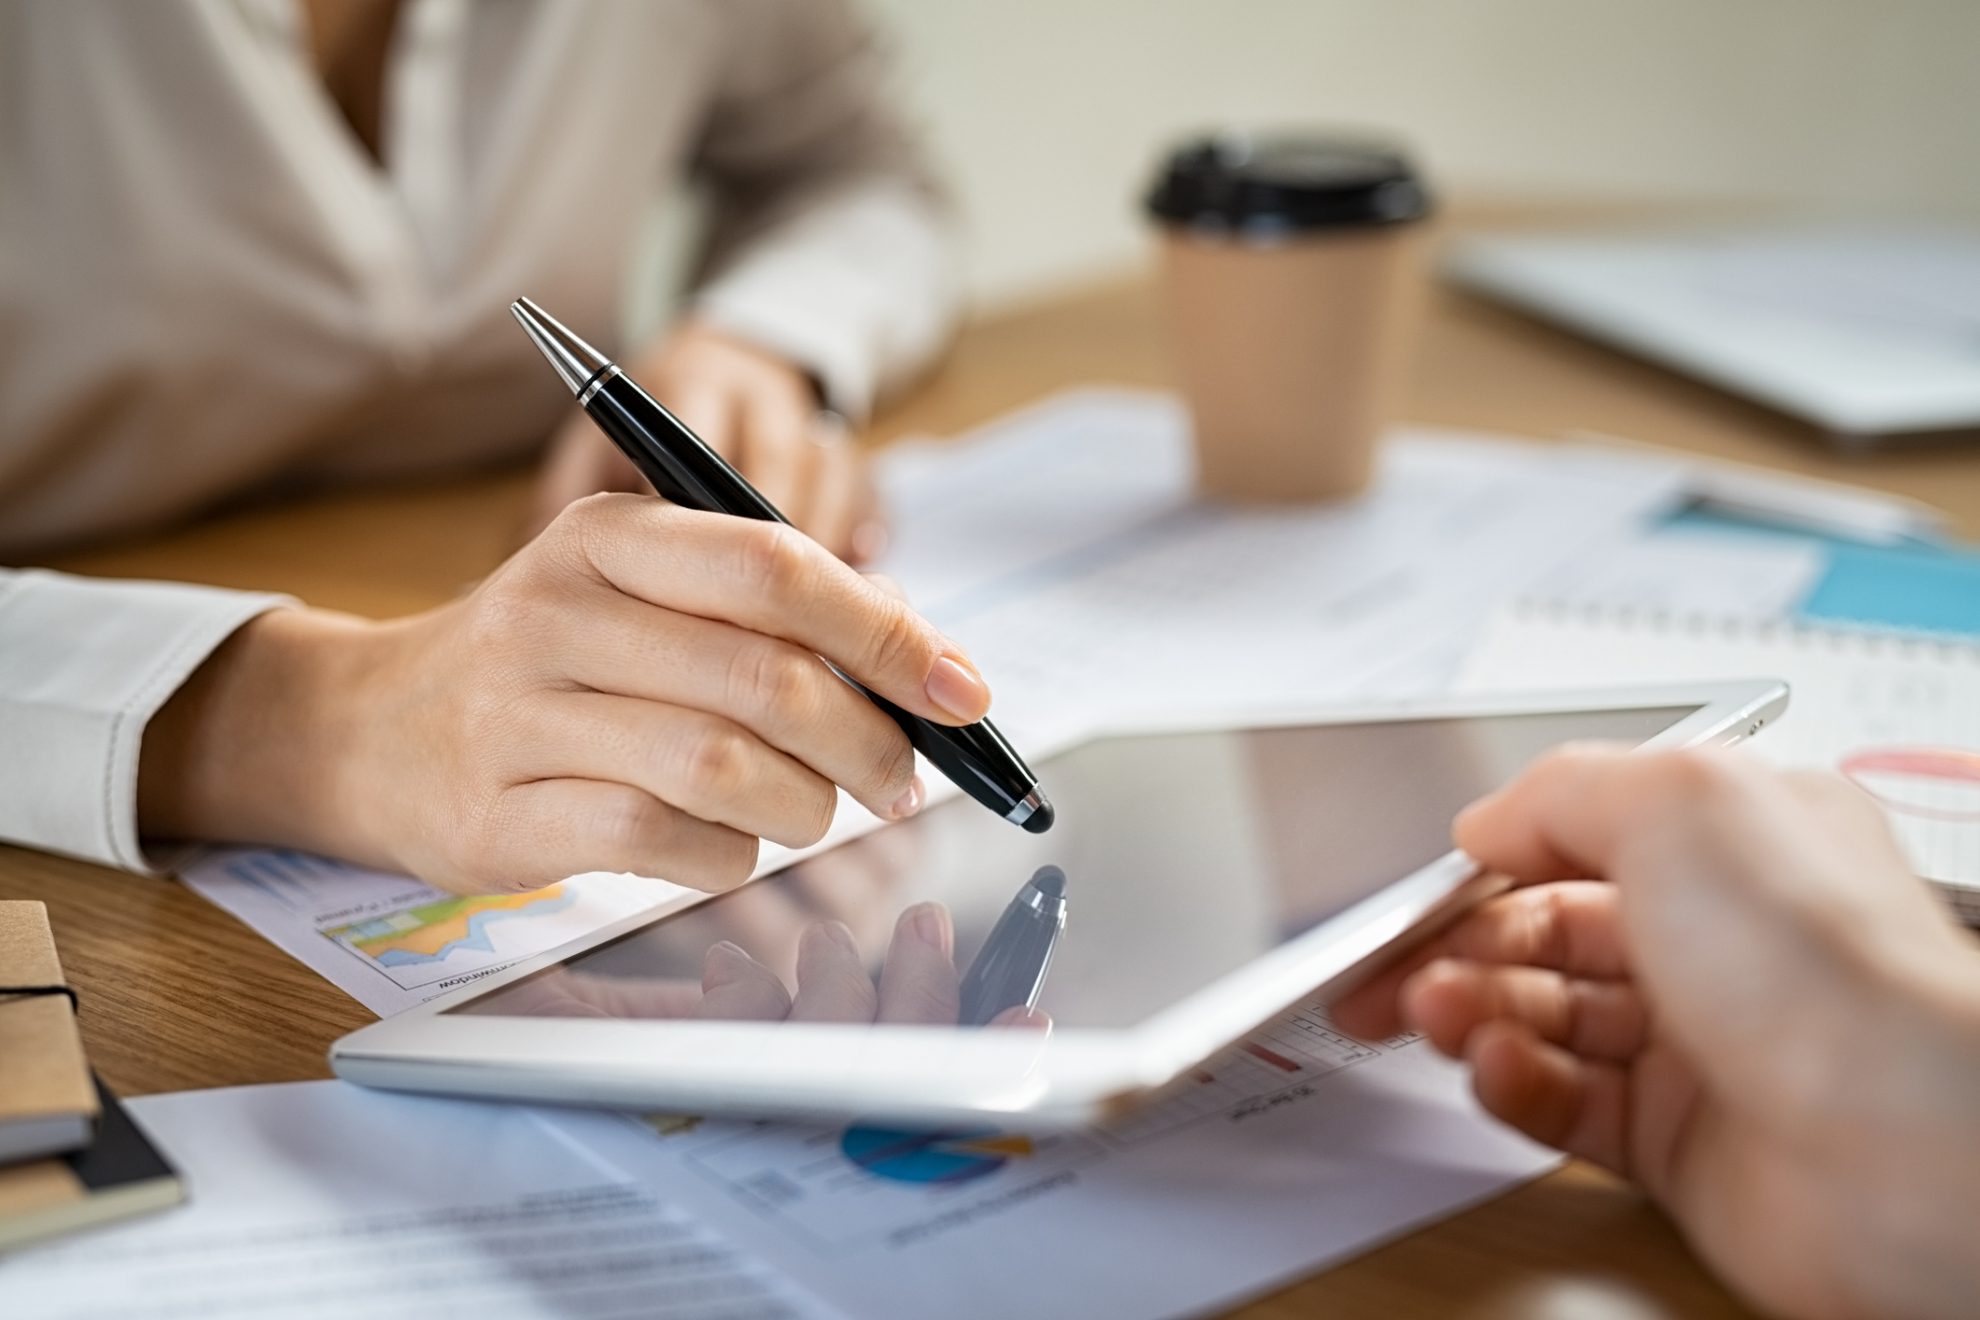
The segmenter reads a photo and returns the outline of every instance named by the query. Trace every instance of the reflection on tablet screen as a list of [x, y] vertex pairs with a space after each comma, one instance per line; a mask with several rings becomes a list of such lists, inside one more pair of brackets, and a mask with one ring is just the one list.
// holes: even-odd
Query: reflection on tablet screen
[[1038, 765], [1059, 812], [1057, 828], [1042, 837], [1020, 831], [959, 798], [598, 947], [451, 1010], [469, 1014], [946, 1024], [1016, 1028], [1132, 1026], [1445, 854], [1453, 815], [1554, 745], [1588, 737], [1640, 743], [1694, 713], [1696, 706], [1538, 713], [1104, 739]]

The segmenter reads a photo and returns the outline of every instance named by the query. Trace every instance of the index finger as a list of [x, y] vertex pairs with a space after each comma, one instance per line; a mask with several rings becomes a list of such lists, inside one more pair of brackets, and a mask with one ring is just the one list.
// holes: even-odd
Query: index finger
[[904, 710], [946, 724], [971, 724], [983, 718], [990, 705], [990, 692], [964, 651], [904, 603], [882, 591], [803, 534], [788, 525], [683, 509], [652, 498], [599, 496], [572, 524], [582, 553], [593, 570], [617, 590], [656, 605], [727, 622], [800, 645], [820, 655]]
[[1523, 884], [1580, 878], [1606, 878], [1608, 866], [1626, 829], [1645, 814], [1660, 759], [1637, 754], [1621, 744], [1582, 743], [1565, 745], [1538, 760], [1509, 785], [1471, 804], [1455, 819], [1454, 838], [1461, 849], [1489, 869], [1500, 871]]

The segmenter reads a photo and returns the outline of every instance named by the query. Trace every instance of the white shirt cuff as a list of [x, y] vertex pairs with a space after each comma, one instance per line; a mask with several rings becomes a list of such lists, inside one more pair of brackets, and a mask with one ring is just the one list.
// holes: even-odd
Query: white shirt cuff
[[144, 873], [156, 869], [141, 847], [135, 815], [140, 742], [148, 721], [198, 666], [243, 623], [269, 609], [293, 602], [287, 597], [167, 583], [108, 581], [37, 571], [0, 571], [0, 839]]

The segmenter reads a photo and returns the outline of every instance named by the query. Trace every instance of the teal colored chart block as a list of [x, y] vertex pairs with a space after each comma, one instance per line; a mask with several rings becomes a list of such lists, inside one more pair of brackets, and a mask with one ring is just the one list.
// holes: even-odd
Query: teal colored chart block
[[1955, 543], [1922, 544], [1899, 547], [1871, 546], [1843, 539], [1731, 517], [1712, 511], [1687, 509], [1666, 520], [1659, 531], [1675, 535], [1698, 534], [1785, 538], [1822, 545], [1828, 563], [1825, 572], [1796, 610], [1797, 616], [1808, 620], [1980, 636], [1980, 547]]
[[1898, 549], [1831, 544], [1829, 568], [1800, 607], [1799, 614], [1808, 619], [1865, 623], [1894, 628], [1980, 635], [1980, 555], [1965, 549]]

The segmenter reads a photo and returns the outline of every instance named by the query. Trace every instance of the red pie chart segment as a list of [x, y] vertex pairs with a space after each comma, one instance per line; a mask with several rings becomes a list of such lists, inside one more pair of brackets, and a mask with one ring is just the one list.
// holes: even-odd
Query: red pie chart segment
[[1939, 821], [1980, 823], [1980, 752], [1952, 748], [1891, 747], [1863, 749], [1846, 755], [1837, 768], [1894, 813]]

